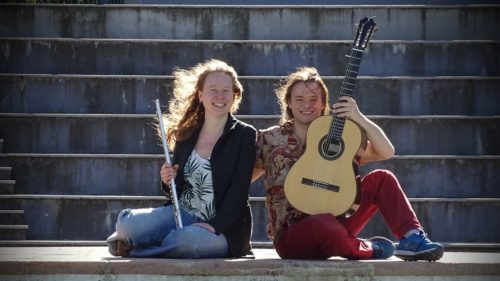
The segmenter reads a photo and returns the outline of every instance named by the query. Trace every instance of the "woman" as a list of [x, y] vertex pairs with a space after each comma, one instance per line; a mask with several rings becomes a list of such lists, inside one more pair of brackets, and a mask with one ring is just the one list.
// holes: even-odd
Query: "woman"
[[233, 68], [220, 60], [210, 60], [199, 64], [188, 70], [178, 69], [174, 70], [174, 96], [169, 105], [167, 137], [170, 148], [174, 150], [172, 165], [165, 163], [160, 170], [163, 188], [166, 192], [171, 179], [175, 179], [181, 215], [184, 227], [177, 230], [171, 204], [158, 208], [122, 210], [118, 216], [115, 233], [107, 240], [111, 254], [121, 256], [144, 257], [194, 258], [240, 257], [250, 253], [250, 240], [252, 224], [250, 208], [248, 202], [248, 194], [256, 150], [255, 146], [256, 132], [253, 127], [236, 119], [233, 115], [241, 102], [243, 89]]

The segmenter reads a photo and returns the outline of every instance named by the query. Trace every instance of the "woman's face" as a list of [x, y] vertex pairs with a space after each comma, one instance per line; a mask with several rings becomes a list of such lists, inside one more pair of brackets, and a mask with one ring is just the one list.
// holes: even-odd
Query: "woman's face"
[[208, 114], [216, 116], [220, 116], [227, 115], [231, 108], [234, 101], [234, 96], [232, 79], [228, 74], [221, 72], [213, 72], [208, 74], [205, 78], [204, 84], [202, 89], [198, 93], [200, 99], [205, 109], [205, 114]]

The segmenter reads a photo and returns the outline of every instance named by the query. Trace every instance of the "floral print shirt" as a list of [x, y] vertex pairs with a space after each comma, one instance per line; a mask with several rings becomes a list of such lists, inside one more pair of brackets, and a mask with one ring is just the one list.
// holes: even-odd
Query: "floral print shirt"
[[186, 185], [184, 190], [181, 195], [179, 200], [181, 207], [193, 216], [201, 219], [207, 221], [214, 217], [216, 212], [214, 202], [214, 191], [212, 181], [212, 173], [210, 161], [209, 159], [203, 159], [194, 148], [184, 168], [184, 176], [186, 180]]
[[268, 212], [269, 222], [267, 228], [267, 233], [270, 239], [277, 242], [281, 237], [281, 230], [286, 225], [291, 225], [307, 216], [308, 215], [294, 208], [287, 200], [284, 191], [284, 182], [289, 170], [305, 151], [305, 145], [301, 144], [299, 137], [295, 134], [291, 123], [286, 123], [280, 126], [274, 126], [263, 130], [259, 130], [257, 140], [257, 154], [255, 168], [265, 169], [264, 180], [264, 184], [266, 191], [266, 205]]

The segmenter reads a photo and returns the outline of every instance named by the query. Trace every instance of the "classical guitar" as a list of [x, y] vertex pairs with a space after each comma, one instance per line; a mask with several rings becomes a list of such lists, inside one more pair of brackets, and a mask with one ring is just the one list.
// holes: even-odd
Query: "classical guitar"
[[[356, 208], [355, 202], [358, 191], [355, 168], [353, 162], [358, 150], [364, 142], [363, 133], [355, 123], [343, 117], [333, 116], [320, 116], [310, 124], [307, 134], [307, 146], [305, 152], [291, 168], [285, 180], [284, 191], [288, 200], [294, 207], [303, 212], [309, 214], [330, 213], [334, 215], [349, 214], [353, 213]], [[348, 57], [348, 63], [346, 73], [341, 86], [340, 96], [348, 96], [352, 97], [363, 53], [368, 43], [375, 26], [373, 18], [364, 18], [359, 23], [351, 53]]]

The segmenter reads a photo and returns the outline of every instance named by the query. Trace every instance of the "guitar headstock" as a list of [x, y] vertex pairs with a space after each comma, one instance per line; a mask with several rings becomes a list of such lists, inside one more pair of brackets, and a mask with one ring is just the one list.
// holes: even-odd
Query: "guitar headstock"
[[366, 17], [362, 19], [361, 19], [358, 25], [355, 38], [354, 41], [354, 47], [361, 50], [364, 50], [368, 44], [369, 41], [371, 36], [374, 31], [376, 25], [372, 17], [368, 18]]

